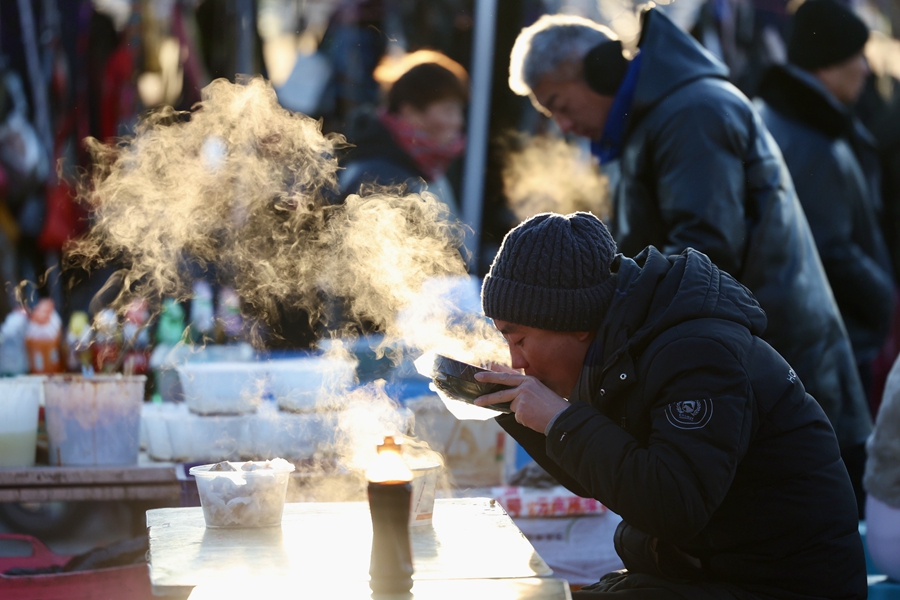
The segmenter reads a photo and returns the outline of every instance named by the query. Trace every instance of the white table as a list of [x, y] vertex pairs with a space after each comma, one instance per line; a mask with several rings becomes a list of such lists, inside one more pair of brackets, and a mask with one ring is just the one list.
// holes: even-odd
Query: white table
[[[242, 584], [254, 590], [267, 589], [272, 598], [281, 597], [277, 590], [284, 590], [284, 597], [300, 598], [315, 597], [317, 591], [327, 590], [331, 598], [369, 598], [368, 575], [372, 536], [371, 519], [367, 502], [286, 504], [281, 528], [239, 529], [206, 529], [201, 508], [167, 508], [148, 511], [150, 579], [156, 594], [183, 594], [195, 587], [192, 598], [217, 597], [239, 597]], [[453, 590], [453, 598], [480, 597], [493, 589], [493, 600], [520, 598], [559, 600], [569, 598], [567, 582], [549, 577], [552, 572], [500, 505], [487, 498], [437, 499], [432, 526], [411, 527], [414, 570], [414, 599], [445, 598]]]

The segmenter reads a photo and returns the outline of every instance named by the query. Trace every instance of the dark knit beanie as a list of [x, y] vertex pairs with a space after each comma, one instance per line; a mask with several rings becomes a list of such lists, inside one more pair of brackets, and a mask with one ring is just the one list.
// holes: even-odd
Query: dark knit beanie
[[507, 234], [484, 281], [482, 291], [482, 306], [486, 316], [521, 325], [556, 331], [590, 331], [600, 327], [615, 290], [616, 279], [609, 270], [616, 253], [616, 245], [605, 225], [591, 213], [579, 212], [565, 216], [551, 213], [539, 214], [525, 221]]
[[623, 49], [621, 41], [613, 40], [599, 44], [589, 51], [583, 60], [583, 70], [585, 82], [597, 93], [608, 96], [615, 96], [625, 76], [630, 65], [630, 61], [623, 55]]
[[864, 22], [847, 7], [837, 0], [807, 0], [797, 10], [792, 19], [791, 31], [788, 43], [788, 61], [805, 70], [811, 71], [841, 63], [862, 51], [869, 37], [869, 31]]

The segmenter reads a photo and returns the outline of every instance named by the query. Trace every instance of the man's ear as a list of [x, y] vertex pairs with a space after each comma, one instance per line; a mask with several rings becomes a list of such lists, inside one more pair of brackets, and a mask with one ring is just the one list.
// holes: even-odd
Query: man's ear
[[576, 338], [579, 342], [584, 342], [590, 339], [594, 336], [596, 332], [590, 331], [586, 331], [584, 332], [575, 332]]

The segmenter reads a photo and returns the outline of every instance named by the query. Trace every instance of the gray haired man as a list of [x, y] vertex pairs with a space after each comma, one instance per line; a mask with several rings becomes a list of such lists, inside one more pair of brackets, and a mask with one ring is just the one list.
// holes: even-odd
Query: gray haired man
[[529, 96], [566, 131], [588, 136], [602, 165], [616, 164], [610, 229], [621, 251], [631, 257], [652, 244], [666, 256], [694, 247], [751, 290], [767, 314], [768, 326], [760, 335], [794, 367], [809, 393], [822, 405], [836, 431], [857, 491], [860, 495], [864, 441], [871, 430], [871, 420], [850, 343], [808, 225], [780, 151], [750, 101], [727, 80], [727, 69], [655, 8], [644, 13], [638, 49], [629, 60], [611, 31], [589, 20], [570, 16], [545, 16], [521, 32], [511, 54], [510, 85], [514, 92]]

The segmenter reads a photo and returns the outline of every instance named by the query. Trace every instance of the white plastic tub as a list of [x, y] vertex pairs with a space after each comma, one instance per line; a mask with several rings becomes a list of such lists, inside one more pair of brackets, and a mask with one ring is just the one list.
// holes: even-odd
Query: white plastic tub
[[245, 445], [250, 415], [199, 416], [185, 411], [181, 415], [173, 414], [166, 415], [167, 425], [172, 451], [172, 460], [186, 462], [209, 462], [225, 460], [239, 460], [241, 456], [240, 449]]
[[263, 362], [222, 362], [220, 363], [189, 363], [178, 365], [177, 369], [186, 404], [192, 412], [203, 415], [234, 415], [254, 412], [261, 400], [265, 390], [266, 373]]
[[265, 368], [268, 378], [267, 387], [281, 409], [286, 411], [301, 412], [311, 412], [317, 410], [318, 401], [342, 392], [353, 383], [357, 363], [349, 360], [314, 356], [299, 359], [275, 360], [265, 363]]
[[294, 413], [278, 411], [271, 407], [265, 407], [249, 418], [249, 428], [246, 446], [241, 451], [242, 456], [258, 459], [270, 459], [279, 456], [289, 460], [297, 460], [310, 459], [322, 453], [323, 449], [334, 447], [338, 415], [333, 411], [310, 413]]
[[0, 467], [30, 467], [35, 465], [36, 442], [40, 405], [43, 400], [43, 376], [21, 376], [0, 379]]
[[141, 410], [143, 403], [146, 377], [117, 375], [86, 377], [79, 375], [48, 376], [44, 383], [45, 413], [51, 465], [63, 466], [122, 465], [136, 463], [138, 459]]
[[[237, 471], [211, 471], [213, 464], [192, 467], [188, 473], [195, 477], [207, 528], [239, 528], [280, 526], [289, 478], [294, 466], [286, 461], [276, 458], [272, 461], [257, 461], [245, 463], [230, 463]], [[271, 467], [250, 471], [241, 470], [246, 465]]]

